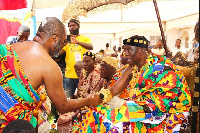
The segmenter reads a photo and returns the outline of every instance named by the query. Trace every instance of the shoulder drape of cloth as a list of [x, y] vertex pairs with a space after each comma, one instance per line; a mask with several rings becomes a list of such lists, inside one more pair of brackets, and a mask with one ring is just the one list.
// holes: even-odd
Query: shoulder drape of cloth
[[39, 110], [41, 105], [42, 105], [42, 101], [44, 101], [46, 97], [45, 95], [41, 95], [39, 96], [37, 92], [31, 85], [24, 72], [22, 68], [18, 57], [11, 45], [6, 45], [2, 44], [4, 45], [0, 45], [0, 119], [6, 122], [0, 124], [0, 132], [9, 122], [14, 120], [17, 119], [23, 119], [27, 120], [35, 127], [37, 126], [37, 122], [38, 110]]

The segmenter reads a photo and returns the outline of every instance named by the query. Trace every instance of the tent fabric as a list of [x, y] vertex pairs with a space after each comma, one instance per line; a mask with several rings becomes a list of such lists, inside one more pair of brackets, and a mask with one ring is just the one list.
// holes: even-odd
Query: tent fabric
[[4, 19], [0, 19], [0, 28], [1, 26], [0, 31], [0, 44], [5, 44], [8, 37], [11, 36], [16, 36], [17, 34], [17, 32], [19, 28], [21, 25], [22, 24], [18, 21], [11, 21]]
[[11, 0], [0, 0], [0, 10], [15, 10], [23, 8], [26, 8], [27, 7], [27, 3], [26, 0], [13, 0], [15, 1]]

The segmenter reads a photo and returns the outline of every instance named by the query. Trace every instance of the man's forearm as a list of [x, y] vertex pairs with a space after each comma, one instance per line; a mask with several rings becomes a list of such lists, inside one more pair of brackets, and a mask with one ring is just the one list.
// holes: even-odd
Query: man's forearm
[[63, 109], [59, 110], [59, 109], [57, 110], [61, 113], [65, 113], [68, 112], [75, 111], [85, 106], [89, 106], [89, 98], [82, 98], [80, 99], [71, 99], [67, 101], [63, 107]]
[[85, 48], [85, 49], [92, 50], [93, 50], [93, 44], [89, 43], [78, 42], [78, 44]]
[[119, 82], [120, 81], [116, 82], [116, 84], [112, 87], [110, 89], [110, 90], [112, 94], [112, 96], [116, 96], [117, 95], [125, 89], [128, 85], [132, 77], [131, 76], [125, 79], [118, 79], [121, 81]]

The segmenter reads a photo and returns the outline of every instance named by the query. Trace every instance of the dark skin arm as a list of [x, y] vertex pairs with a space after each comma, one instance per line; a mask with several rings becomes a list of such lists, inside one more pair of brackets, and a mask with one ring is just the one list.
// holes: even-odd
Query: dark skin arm
[[66, 51], [62, 49], [59, 53], [59, 56], [63, 55]]
[[[86, 43], [80, 42], [76, 39], [76, 35], [70, 35], [71, 37], [71, 43], [77, 44], [85, 48], [85, 49], [92, 50], [93, 50], [93, 44], [91, 43]], [[66, 51], [62, 49], [59, 53], [59, 56], [63, 55]], [[69, 42], [66, 44], [67, 45]]]
[[104, 79], [102, 77], [98, 85], [96, 90], [100, 91], [101, 89], [102, 88], [103, 88]]
[[83, 75], [82, 70], [79, 78], [78, 89], [77, 93], [78, 97], [80, 97], [82, 93], [82, 91], [78, 90], [81, 88], [79, 87], [83, 85]]
[[112, 94], [112, 96], [116, 96], [117, 95], [122, 91], [125, 89], [123, 88], [126, 88], [130, 81], [132, 77], [132, 70], [130, 66], [126, 68], [126, 69], [119, 80], [116, 82], [114, 86], [110, 88], [110, 90]]
[[85, 49], [92, 50], [93, 50], [93, 44], [91, 43], [86, 43], [80, 42], [76, 39], [76, 35], [71, 35], [71, 43], [77, 44], [85, 48]]
[[77, 110], [78, 109], [85, 106], [96, 106], [100, 103], [98, 95], [90, 95], [86, 98], [80, 99], [67, 100], [67, 98], [63, 88], [63, 78], [62, 73], [59, 67], [56, 62], [52, 59], [41, 44], [34, 42], [29, 41], [31, 42], [24, 42], [13, 45], [14, 50], [15, 50], [18, 55], [23, 69], [33, 88], [37, 89], [39, 87], [44, 84], [47, 94], [52, 102], [60, 113], [64, 113]]
[[[80, 108], [86, 106], [97, 106], [99, 102], [97, 98], [95, 101], [94, 96], [90, 95], [86, 98], [82, 99], [75, 99], [67, 100], [67, 98], [64, 91], [62, 84], [62, 74], [59, 68], [56, 63], [52, 60], [52, 62], [49, 61], [48, 66], [50, 66], [45, 69], [48, 71], [44, 72], [47, 74], [45, 75], [44, 76], [44, 82], [47, 92], [48, 95], [52, 102], [56, 107], [56, 108], [60, 113], [64, 113], [72, 111], [75, 111]], [[95, 94], [95, 97], [97, 97], [99, 96]]]

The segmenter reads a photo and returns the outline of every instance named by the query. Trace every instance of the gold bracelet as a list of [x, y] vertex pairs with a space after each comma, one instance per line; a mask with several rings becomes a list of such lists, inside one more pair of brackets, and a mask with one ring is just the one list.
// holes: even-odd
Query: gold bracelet
[[112, 94], [110, 90], [109, 89], [105, 89], [103, 88], [98, 92], [102, 94], [103, 94], [104, 98], [103, 99], [103, 103], [105, 103], [109, 102], [112, 98]]
[[89, 109], [87, 108], [89, 107], [85, 106], [81, 108], [81, 111]]

